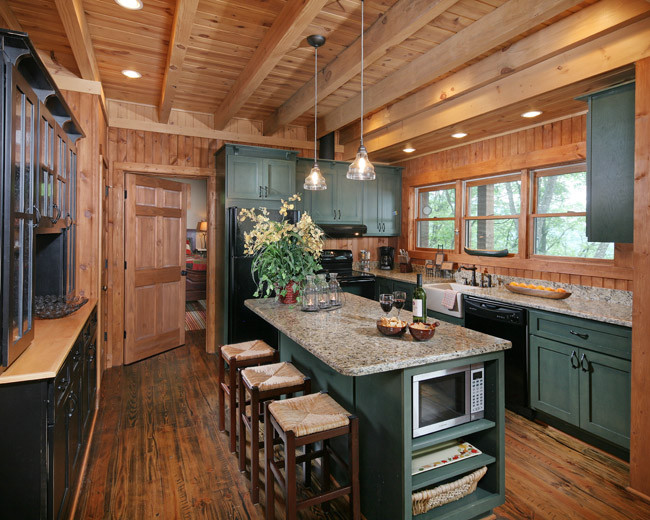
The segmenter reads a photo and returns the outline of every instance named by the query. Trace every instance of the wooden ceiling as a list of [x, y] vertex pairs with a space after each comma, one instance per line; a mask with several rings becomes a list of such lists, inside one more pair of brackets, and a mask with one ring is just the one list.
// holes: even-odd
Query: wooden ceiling
[[[159, 123], [167, 123], [171, 108], [213, 114], [215, 131], [223, 130], [233, 117], [263, 122], [264, 134], [271, 135], [289, 124], [309, 126], [313, 123], [313, 83], [314, 51], [304, 41], [309, 34], [323, 34], [328, 40], [319, 52], [319, 133], [338, 130], [348, 159], [358, 145], [360, 92], [360, 0], [144, 0], [143, 10], [130, 11], [109, 0], [0, 0], [0, 16], [8, 27], [17, 24], [30, 34], [35, 46], [54, 63], [87, 80], [101, 82], [105, 97], [158, 107]], [[585, 109], [573, 96], [596, 87], [630, 78], [630, 64], [649, 51], [641, 39], [648, 35], [650, 2], [644, 0], [365, 0], [365, 139], [373, 160], [398, 161], [408, 157], [400, 150], [409, 142], [422, 154], [459, 144], [448, 135], [461, 126], [471, 140], [513, 130], [532, 124], [517, 116], [522, 108], [534, 107], [544, 111], [540, 123]], [[623, 44], [632, 49], [611, 58], [602, 54]], [[143, 77], [129, 80], [121, 72], [125, 68], [139, 71]], [[528, 72], [536, 70], [545, 75], [537, 82]], [[568, 71], [564, 59], [572, 64]]]

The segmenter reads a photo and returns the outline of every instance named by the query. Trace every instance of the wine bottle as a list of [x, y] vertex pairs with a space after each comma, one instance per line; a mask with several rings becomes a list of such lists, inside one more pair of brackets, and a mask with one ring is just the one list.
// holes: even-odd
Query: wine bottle
[[426, 293], [422, 287], [422, 274], [417, 274], [417, 285], [414, 291], [413, 296], [412, 306], [413, 322], [419, 322], [426, 323], [427, 312], [426, 301]]

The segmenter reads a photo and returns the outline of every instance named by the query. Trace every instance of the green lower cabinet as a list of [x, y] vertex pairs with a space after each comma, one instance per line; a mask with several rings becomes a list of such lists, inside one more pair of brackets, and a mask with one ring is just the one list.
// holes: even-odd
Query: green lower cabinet
[[376, 299], [378, 299], [380, 294], [392, 293], [394, 289], [393, 288], [394, 282], [389, 279], [378, 277], [376, 279]]
[[581, 366], [580, 385], [580, 427], [583, 429], [628, 449], [630, 445], [630, 431], [631, 365], [630, 361], [591, 351], [581, 350], [580, 355], [586, 373]]
[[532, 335], [530, 341], [531, 407], [541, 411], [624, 448], [629, 450], [630, 434], [630, 426], [631, 362], [627, 360]]

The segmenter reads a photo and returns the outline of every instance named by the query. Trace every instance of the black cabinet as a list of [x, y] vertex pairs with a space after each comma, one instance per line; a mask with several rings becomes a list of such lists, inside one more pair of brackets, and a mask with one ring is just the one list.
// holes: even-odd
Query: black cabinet
[[2, 269], [0, 284], [0, 299], [2, 307], [0, 366], [0, 373], [23, 352], [33, 339], [33, 297], [37, 279], [34, 264], [38, 244], [35, 238], [35, 232], [61, 233], [64, 228], [68, 234], [66, 254], [63, 258], [61, 268], [68, 269], [64, 294], [74, 292], [74, 267], [62, 265], [64, 261], [73, 262], [74, 252], [76, 197], [76, 157], [75, 142], [83, 133], [48, 72], [25, 34], [0, 29], [0, 136], [3, 147], [0, 176], [2, 199], [0, 203], [0, 265]]
[[609, 242], [632, 243], [633, 239], [634, 144], [635, 138], [635, 83], [625, 85], [589, 95], [587, 99], [589, 108], [587, 119], [587, 239], [592, 242]]
[[97, 384], [96, 367], [96, 330], [97, 316], [94, 308], [59, 371], [54, 379], [9, 383], [0, 385], [0, 444], [3, 448], [3, 456], [0, 465], [0, 502], [3, 506], [3, 514], [8, 518], [61, 519], [69, 517], [72, 493], [78, 483], [84, 452], [89, 440], [89, 433], [95, 406]]

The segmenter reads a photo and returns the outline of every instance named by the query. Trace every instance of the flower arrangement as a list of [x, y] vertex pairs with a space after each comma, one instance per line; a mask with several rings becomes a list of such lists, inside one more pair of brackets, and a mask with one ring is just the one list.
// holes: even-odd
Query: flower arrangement
[[[285, 297], [293, 293], [295, 285], [300, 285], [308, 275], [321, 268], [319, 261], [323, 246], [323, 233], [306, 212], [302, 213], [300, 220], [296, 223], [290, 223], [285, 217], [280, 222], [271, 220], [266, 208], [257, 209], [245, 209], [241, 211], [240, 221], [250, 220], [255, 223], [252, 230], [244, 234], [244, 253], [254, 257], [251, 270], [257, 289], [253, 296], [269, 297], [275, 289], [278, 297]], [[282, 205], [279, 211], [282, 216], [286, 217], [289, 210], [294, 210], [294, 202], [301, 200], [297, 193], [286, 201], [282, 199]]]

